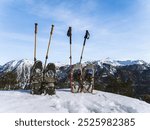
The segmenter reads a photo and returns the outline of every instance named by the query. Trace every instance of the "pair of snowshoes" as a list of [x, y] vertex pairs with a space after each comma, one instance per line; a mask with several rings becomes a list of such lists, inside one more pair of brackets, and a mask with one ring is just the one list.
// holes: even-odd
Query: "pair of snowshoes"
[[74, 64], [72, 71], [73, 75], [72, 82], [72, 92], [75, 93], [81, 92], [88, 93], [92, 93], [94, 88], [94, 66], [91, 64], [90, 64], [86, 66], [82, 69], [82, 65], [80, 64], [76, 64], [75, 66]]
[[53, 63], [49, 63], [46, 67], [44, 71], [43, 68], [43, 66], [41, 61], [36, 61], [33, 66], [30, 73], [31, 73], [30, 84], [31, 89], [31, 93], [34, 94], [40, 95], [43, 94], [54, 95], [55, 93], [55, 72], [56, 74], [55, 65]]

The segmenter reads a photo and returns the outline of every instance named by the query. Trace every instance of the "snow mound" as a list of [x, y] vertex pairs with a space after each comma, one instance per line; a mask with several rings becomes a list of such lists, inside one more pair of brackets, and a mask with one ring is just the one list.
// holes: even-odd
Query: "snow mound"
[[14, 112], [18, 113], [22, 112], [33, 113], [44, 113], [48, 112], [53, 113], [119, 113], [146, 113], [150, 112], [150, 104], [147, 103], [139, 100], [127, 97], [109, 93], [98, 91], [94, 91], [94, 94], [86, 93], [79, 93], [75, 94], [71, 93], [69, 89], [59, 89], [61, 90], [56, 90], [56, 95], [51, 96], [47, 95], [46, 96], [42, 95], [32, 95], [27, 91], [22, 91], [24, 90], [18, 91], [0, 91], [0, 101], [1, 103], [0, 112]]

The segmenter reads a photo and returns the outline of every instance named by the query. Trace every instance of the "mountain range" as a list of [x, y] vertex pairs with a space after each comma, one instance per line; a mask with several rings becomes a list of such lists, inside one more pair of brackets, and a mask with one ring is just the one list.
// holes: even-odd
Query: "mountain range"
[[[24, 79], [24, 81], [27, 81], [29, 79], [30, 75], [30, 70], [34, 62], [30, 60], [26, 59], [23, 59], [19, 60], [14, 60], [10, 61], [3, 65], [0, 65], [0, 74], [2, 74], [10, 71], [18, 73], [17, 74], [17, 76], [20, 81], [20, 79]], [[149, 67], [150, 65], [150, 64], [149, 64], [142, 60], [136, 60], [130, 61], [132, 60], [121, 61], [117, 60], [113, 60], [109, 58], [104, 59], [95, 61], [91, 61], [85, 62], [84, 61], [83, 66], [86, 66], [88, 64], [93, 64], [101, 67], [102, 69], [104, 66], [104, 64], [106, 64], [110, 65], [114, 67], [122, 66], [139, 65], [143, 65]], [[57, 70], [58, 73], [57, 73], [59, 76], [59, 67], [60, 69], [65, 68], [64, 70], [68, 70], [66, 69], [70, 66], [69, 65], [61, 64], [60, 62], [56, 62], [58, 63], [55, 63]]]
[[[132, 97], [141, 98], [149, 102], [150, 102], [150, 98], [149, 100], [150, 94], [150, 64], [142, 60], [133, 60], [135, 61], [128, 60], [124, 61], [114, 60], [107, 58], [106, 59], [94, 61], [88, 61], [83, 63], [82, 65], [84, 68], [88, 64], [93, 64], [95, 69], [95, 89], [103, 91], [111, 92], [115, 93]], [[23, 60], [13, 60], [5, 64], [0, 66], [0, 76], [4, 75], [7, 72], [13, 72], [17, 74], [17, 79], [19, 82], [21, 88], [25, 88], [25, 87], [29, 81], [30, 77], [30, 70], [34, 62], [26, 59], [21, 59]], [[59, 87], [67, 87], [69, 84], [69, 75], [71, 67], [70, 66], [66, 64], [56, 63], [56, 78], [57, 80], [56, 85]]]

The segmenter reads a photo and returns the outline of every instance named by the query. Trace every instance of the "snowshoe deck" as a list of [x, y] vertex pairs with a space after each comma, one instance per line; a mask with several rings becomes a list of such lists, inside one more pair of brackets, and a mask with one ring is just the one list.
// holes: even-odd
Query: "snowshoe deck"
[[72, 91], [73, 93], [77, 93], [82, 91], [82, 66], [80, 64], [76, 64], [75, 66], [74, 64], [72, 71], [73, 75], [72, 82]]
[[53, 63], [49, 63], [45, 69], [44, 72], [44, 78], [43, 82], [44, 92], [46, 94], [52, 95], [55, 94], [55, 76], [56, 72], [55, 65]]
[[40, 61], [36, 61], [31, 69], [30, 75], [31, 75], [30, 81], [31, 91], [32, 94], [41, 94], [42, 93], [41, 90], [41, 86], [43, 75], [43, 71], [42, 62]]
[[87, 92], [92, 93], [94, 88], [94, 68], [93, 64], [91, 64], [87, 65], [85, 68], [84, 66], [83, 73], [83, 92]]

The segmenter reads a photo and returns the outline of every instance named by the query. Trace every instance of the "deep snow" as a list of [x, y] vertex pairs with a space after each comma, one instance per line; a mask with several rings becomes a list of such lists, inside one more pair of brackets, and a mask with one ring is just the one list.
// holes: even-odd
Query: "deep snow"
[[98, 91], [94, 91], [94, 94], [86, 93], [77, 93], [75, 94], [71, 93], [69, 89], [59, 89], [61, 90], [56, 90], [56, 95], [51, 96], [47, 95], [46, 96], [42, 95], [32, 95], [27, 91], [0, 91], [0, 112], [3, 113], [12, 112], [19, 113], [44, 113], [48, 112], [53, 113], [100, 113], [107, 113], [105, 112], [112, 113], [118, 113], [116, 112], [123, 113], [129, 113], [150, 112], [150, 104], [147, 103], [139, 100], [127, 97], [109, 93]]

